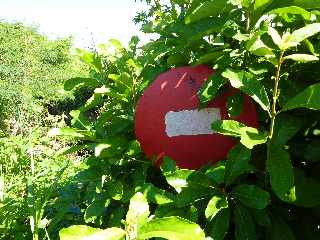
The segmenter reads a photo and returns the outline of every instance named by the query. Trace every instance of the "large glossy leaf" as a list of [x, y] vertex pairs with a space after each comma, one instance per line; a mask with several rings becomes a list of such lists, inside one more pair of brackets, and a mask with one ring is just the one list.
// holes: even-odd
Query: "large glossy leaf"
[[253, 208], [258, 209], [264, 209], [270, 202], [270, 197], [269, 193], [258, 187], [254, 185], [245, 184], [241, 184], [233, 188], [232, 193], [243, 205]]
[[306, 26], [295, 31], [291, 34], [289, 34], [285, 37], [283, 37], [282, 48], [284, 50], [292, 47], [296, 47], [299, 44], [304, 40], [320, 32], [320, 23], [314, 23]]
[[206, 237], [204, 233], [200, 226], [194, 223], [179, 217], [165, 217], [158, 219], [154, 219], [147, 223], [140, 229], [139, 240], [149, 239], [154, 237], [158, 237], [170, 240], [202, 240]]
[[240, 144], [238, 144], [233, 148], [229, 151], [225, 167], [225, 175], [224, 177], [226, 185], [229, 185], [235, 181], [237, 177], [238, 177], [242, 174], [246, 173], [253, 169], [253, 168], [249, 163], [251, 156], [251, 151], [247, 148]]
[[281, 200], [291, 202], [295, 200], [294, 187], [294, 177], [293, 168], [291, 163], [289, 154], [281, 148], [277, 148], [269, 148], [268, 151], [267, 163], [266, 164], [267, 170], [270, 176], [270, 181], [272, 189], [275, 193]]
[[231, 69], [226, 69], [222, 74], [222, 76], [228, 79], [233, 87], [240, 89], [240, 90], [249, 95], [266, 111], [269, 111], [270, 107], [270, 103], [265, 89], [263, 85], [256, 79], [251, 74], [244, 71], [239, 71]]
[[107, 239], [112, 240], [123, 240], [125, 236], [125, 231], [119, 228], [109, 228], [104, 230], [83, 225], [75, 225], [70, 227], [62, 229], [59, 233], [60, 239], [63, 240], [103, 240]]
[[245, 146], [250, 149], [251, 149], [256, 145], [262, 144], [266, 142], [267, 140], [267, 135], [259, 132], [256, 128], [248, 127], [241, 123], [233, 120], [223, 120], [221, 121], [217, 121], [213, 122], [212, 127], [212, 129], [218, 133], [225, 135], [233, 136], [236, 137], [240, 137], [240, 142]]
[[205, 18], [210, 17], [215, 17], [219, 15], [223, 10], [227, 2], [226, 0], [208, 0], [210, 1], [205, 1], [198, 6], [192, 13], [185, 18], [185, 23], [187, 24], [198, 21]]
[[220, 195], [215, 195], [217, 196], [213, 196], [208, 203], [208, 204], [205, 211], [205, 215], [207, 219], [211, 219], [215, 217], [218, 212], [224, 208], [228, 208], [228, 202], [226, 196]]
[[198, 94], [200, 101], [202, 105], [208, 102], [214, 98], [215, 98], [220, 88], [224, 86], [227, 82], [224, 78], [217, 74], [216, 74], [212, 76], [208, 78], [208, 79], [203, 85], [200, 90]]
[[211, 239], [218, 240], [223, 240], [228, 231], [230, 222], [230, 209], [228, 208], [222, 208], [208, 224], [208, 228], [209, 236], [213, 238]]
[[308, 87], [297, 95], [288, 101], [284, 106], [282, 110], [285, 111], [297, 108], [307, 108], [316, 110], [320, 110], [320, 83], [318, 83]]
[[256, 240], [257, 238], [255, 227], [255, 224], [251, 215], [249, 211], [244, 207], [240, 204], [237, 204], [234, 209], [235, 232], [235, 239], [238, 240]]

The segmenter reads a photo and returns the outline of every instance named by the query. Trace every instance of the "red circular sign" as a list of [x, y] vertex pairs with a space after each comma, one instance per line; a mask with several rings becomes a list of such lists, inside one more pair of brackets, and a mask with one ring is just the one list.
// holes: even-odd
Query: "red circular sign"
[[[205, 65], [201, 65], [194, 67], [189, 66], [173, 69], [159, 75], [153, 83], [148, 87], [139, 101], [136, 109], [135, 122], [135, 130], [136, 136], [141, 145], [142, 149], [149, 158], [156, 157], [158, 164], [163, 156], [167, 156], [175, 160], [178, 166], [182, 168], [196, 169], [209, 162], [213, 163], [226, 158], [228, 152], [237, 142], [235, 139], [215, 133], [211, 129], [211, 123], [215, 120], [230, 119], [227, 112], [226, 105], [228, 97], [238, 92], [238, 90], [230, 87], [219, 96], [210, 102], [205, 109], [198, 110], [199, 104], [197, 93], [200, 88], [207, 78], [214, 73], [210, 67]], [[257, 127], [258, 123], [256, 109], [252, 101], [248, 96], [244, 96], [243, 101], [243, 109], [240, 115], [234, 119], [243, 123], [248, 126]]]

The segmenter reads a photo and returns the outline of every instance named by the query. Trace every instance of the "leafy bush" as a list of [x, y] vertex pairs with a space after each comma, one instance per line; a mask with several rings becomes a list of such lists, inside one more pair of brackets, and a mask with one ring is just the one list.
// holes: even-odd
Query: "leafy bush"
[[[74, 78], [65, 82], [65, 89], [70, 90], [79, 86], [87, 86], [95, 89], [90, 99], [77, 110], [71, 112], [72, 119], [70, 128], [58, 128], [51, 130], [50, 134], [72, 137], [79, 140], [67, 152], [82, 150], [88, 158], [83, 162], [85, 168], [72, 180], [73, 195], [67, 198], [61, 193], [56, 201], [69, 209], [52, 216], [52, 229], [73, 225], [60, 231], [60, 239], [83, 239], [91, 237], [105, 239], [147, 239], [153, 237], [172, 239], [204, 239], [204, 235], [212, 239], [316, 239], [320, 238], [319, 225], [319, 207], [320, 203], [319, 186], [319, 112], [320, 108], [319, 55], [319, 3], [311, 0], [298, 1], [246, 0], [209, 0], [205, 1], [173, 0], [166, 4], [159, 1], [148, 0], [150, 8], [148, 12], [141, 12], [135, 19], [137, 23], [141, 23], [143, 32], [159, 34], [159, 38], [139, 48], [136, 37], [132, 39], [127, 50], [114, 40], [110, 41], [115, 51], [106, 46], [100, 54], [82, 51], [81, 59], [90, 67], [90, 76], [86, 78]], [[227, 82], [256, 101], [260, 117], [260, 130], [254, 129], [232, 120], [224, 120], [211, 124], [215, 131], [239, 139], [240, 143], [230, 151], [227, 159], [215, 165], [204, 166], [198, 170], [178, 169], [171, 159], [165, 157], [160, 170], [142, 154], [133, 132], [134, 111], [138, 97], [157, 74], [169, 68], [187, 64], [207, 64], [215, 68], [215, 75], [210, 78], [198, 93], [203, 105], [215, 97]], [[233, 108], [241, 106], [238, 101]], [[52, 237], [56, 236], [56, 231], [52, 231]], [[70, 211], [71, 206], [77, 211]]]
[[46, 111], [44, 105], [65, 99], [72, 96], [64, 94], [61, 90], [61, 84], [64, 80], [76, 75], [81, 75], [83, 70], [81, 64], [75, 59], [71, 57], [70, 51], [72, 42], [70, 38], [51, 41], [44, 36], [40, 35], [35, 28], [25, 26], [19, 23], [10, 23], [0, 22], [0, 37], [1, 41], [0, 48], [0, 63], [0, 106], [1, 114], [0, 121], [1, 129], [6, 133], [10, 126], [13, 133], [25, 132], [29, 127], [33, 127], [39, 124]]

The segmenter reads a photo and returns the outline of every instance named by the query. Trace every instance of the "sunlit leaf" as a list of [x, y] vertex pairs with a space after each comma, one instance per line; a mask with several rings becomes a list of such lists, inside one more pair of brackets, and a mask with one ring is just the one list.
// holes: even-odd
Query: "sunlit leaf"
[[63, 240], [103, 240], [107, 239], [112, 240], [123, 240], [125, 236], [125, 231], [119, 228], [109, 228], [104, 230], [87, 226], [81, 225], [75, 225], [70, 227], [62, 229], [59, 233], [60, 239]]
[[288, 101], [284, 106], [282, 110], [285, 111], [297, 108], [307, 108], [316, 110], [320, 110], [320, 83], [318, 83], [308, 87], [297, 95]]
[[204, 233], [200, 226], [196, 224], [182, 218], [172, 216], [174, 217], [166, 217], [152, 220], [143, 226], [140, 230], [139, 239], [148, 239], [157, 237], [166, 239], [171, 240], [202, 240], [206, 237]]
[[319, 58], [313, 55], [305, 54], [290, 54], [292, 55], [285, 56], [284, 59], [289, 59], [295, 61], [304, 63], [314, 61], [318, 61], [319, 59]]

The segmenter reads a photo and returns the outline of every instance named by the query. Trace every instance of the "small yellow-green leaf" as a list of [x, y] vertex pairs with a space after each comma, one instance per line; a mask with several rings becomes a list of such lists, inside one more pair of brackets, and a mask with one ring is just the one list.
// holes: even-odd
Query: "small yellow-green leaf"
[[318, 61], [319, 59], [319, 58], [313, 55], [305, 54], [291, 54], [293, 55], [289, 55], [284, 58], [285, 59], [289, 59], [295, 61], [304, 63], [314, 61]]
[[116, 227], [106, 229], [104, 230], [87, 226], [83, 225], [75, 225], [70, 227], [62, 229], [59, 233], [60, 239], [63, 240], [106, 240], [104, 239], [113, 240], [123, 240], [125, 236], [125, 231], [119, 228], [114, 228]]
[[228, 202], [225, 196], [220, 196], [216, 195], [211, 198], [207, 206], [205, 211], [205, 215], [207, 219], [211, 218], [211, 219], [215, 217], [215, 216], [221, 209], [229, 207], [228, 206]]

